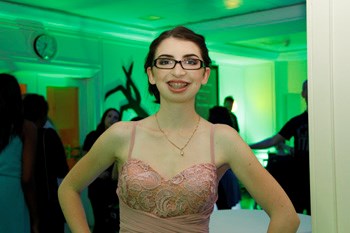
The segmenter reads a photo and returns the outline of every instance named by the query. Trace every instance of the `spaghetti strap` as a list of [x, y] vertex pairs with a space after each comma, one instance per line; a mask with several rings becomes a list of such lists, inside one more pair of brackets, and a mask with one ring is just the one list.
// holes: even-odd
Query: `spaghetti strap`
[[210, 149], [211, 161], [214, 165], [215, 163], [215, 157], [214, 138], [215, 124], [212, 124], [210, 134]]
[[135, 138], [135, 134], [137, 122], [131, 122], [133, 123], [132, 128], [131, 136], [130, 141], [128, 156], [128, 159], [132, 158], [131, 157], [132, 152], [134, 145]]

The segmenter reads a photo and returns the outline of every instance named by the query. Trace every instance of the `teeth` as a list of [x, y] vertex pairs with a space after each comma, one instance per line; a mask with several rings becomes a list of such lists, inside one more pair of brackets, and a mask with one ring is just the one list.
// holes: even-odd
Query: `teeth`
[[172, 88], [177, 89], [183, 88], [183, 87], [187, 86], [187, 83], [179, 82], [170, 82], [169, 84]]

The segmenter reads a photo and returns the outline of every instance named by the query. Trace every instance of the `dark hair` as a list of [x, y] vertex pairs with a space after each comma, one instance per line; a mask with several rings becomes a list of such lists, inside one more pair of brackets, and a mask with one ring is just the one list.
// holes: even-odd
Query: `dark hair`
[[44, 97], [41, 95], [31, 93], [29, 94], [25, 94], [23, 100], [24, 118], [30, 121], [35, 123], [39, 120], [46, 120], [48, 114], [48, 110], [49, 110], [48, 104]]
[[307, 91], [307, 87], [308, 83], [307, 80], [305, 80], [302, 85], [302, 89], [303, 91]]
[[0, 152], [7, 146], [10, 141], [11, 137], [15, 135], [21, 135], [22, 131], [23, 121], [22, 100], [20, 87], [18, 82], [15, 77], [9, 74], [2, 73], [0, 76]]
[[233, 123], [229, 112], [227, 108], [220, 106], [214, 106], [209, 110], [209, 114], [208, 121], [214, 124], [218, 123], [219, 124], [225, 124], [230, 126], [233, 127]]
[[97, 127], [96, 130], [99, 134], [101, 134], [106, 130], [105, 123], [104, 124], [105, 119], [107, 116], [107, 115], [110, 111], [114, 111], [118, 113], [120, 117], [120, 112], [114, 108], [107, 108], [109, 109], [105, 110], [105, 112], [104, 112], [100, 122]]
[[[156, 50], [162, 41], [166, 39], [171, 37], [188, 41], [195, 43], [199, 48], [201, 52], [201, 55], [203, 59], [205, 68], [211, 66], [211, 58], [210, 60], [208, 49], [205, 43], [205, 39], [202, 35], [198, 34], [187, 28], [182, 26], [178, 26], [171, 30], [165, 31], [158, 36], [150, 45], [148, 54], [145, 61], [144, 68], [145, 72], [147, 72], [147, 68], [153, 66], [153, 62], [155, 57]], [[155, 96], [157, 104], [160, 100], [160, 95], [156, 85], [148, 83], [148, 89], [149, 93]]]
[[229, 101], [234, 102], [234, 98], [232, 96], [228, 96], [226, 97], [225, 97], [224, 101]]

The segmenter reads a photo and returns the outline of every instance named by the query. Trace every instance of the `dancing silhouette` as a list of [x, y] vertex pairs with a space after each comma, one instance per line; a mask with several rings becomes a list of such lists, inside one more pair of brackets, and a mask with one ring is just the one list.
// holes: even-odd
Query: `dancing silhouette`
[[126, 77], [126, 87], [122, 86], [124, 85], [119, 85], [112, 89], [108, 91], [105, 95], [105, 101], [106, 101], [108, 97], [115, 93], [119, 91], [121, 91], [125, 97], [127, 99], [128, 103], [121, 106], [120, 109], [120, 119], [122, 119], [123, 112], [126, 110], [130, 109], [134, 110], [137, 115], [141, 117], [147, 117], [148, 115], [146, 111], [140, 106], [141, 102], [141, 96], [139, 91], [136, 86], [132, 80], [132, 76], [133, 62], [132, 62], [128, 70], [127, 70], [125, 66], [122, 67], [125, 75]]

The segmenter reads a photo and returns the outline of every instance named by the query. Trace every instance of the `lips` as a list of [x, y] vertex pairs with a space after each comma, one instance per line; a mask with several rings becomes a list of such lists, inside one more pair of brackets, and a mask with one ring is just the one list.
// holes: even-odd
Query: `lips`
[[187, 82], [175, 81], [172, 81], [168, 82], [168, 84], [171, 88], [176, 89], [180, 89], [184, 88], [189, 85]]

